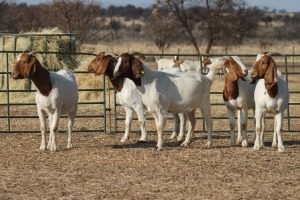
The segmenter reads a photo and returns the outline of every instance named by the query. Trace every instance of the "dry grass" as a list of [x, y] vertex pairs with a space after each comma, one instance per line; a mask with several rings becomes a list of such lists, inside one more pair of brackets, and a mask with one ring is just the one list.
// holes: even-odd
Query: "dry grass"
[[7, 199], [271, 199], [297, 199], [300, 194], [300, 148], [299, 144], [300, 138], [299, 133], [284, 134], [286, 153], [282, 154], [271, 148], [270, 137], [266, 137], [266, 147], [260, 151], [255, 151], [251, 148], [234, 147], [228, 148], [229, 138], [227, 134], [214, 134], [214, 140], [212, 149], [203, 149], [207, 134], [196, 134], [190, 146], [185, 148], [179, 147], [180, 143], [166, 140], [165, 149], [158, 153], [154, 148], [156, 141], [156, 135], [150, 135], [148, 143], [136, 143], [139, 135], [133, 134], [130, 141], [124, 144], [119, 143], [121, 135], [113, 135], [89, 133], [73, 134], [73, 144], [75, 148], [70, 150], [66, 150], [66, 135], [58, 134], [58, 138], [60, 150], [54, 153], [47, 151], [38, 150], [41, 138], [39, 134], [0, 134], [0, 177], [0, 199]]

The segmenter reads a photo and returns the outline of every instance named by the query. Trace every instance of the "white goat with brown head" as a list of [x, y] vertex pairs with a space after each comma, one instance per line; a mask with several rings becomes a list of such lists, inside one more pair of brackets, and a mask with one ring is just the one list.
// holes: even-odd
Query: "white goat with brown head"
[[126, 53], [120, 55], [118, 62], [115, 68], [115, 77], [126, 77], [131, 79], [136, 85], [142, 96], [143, 102], [149, 111], [152, 113], [156, 123], [158, 137], [157, 146], [157, 150], [161, 150], [163, 147], [163, 131], [166, 121], [166, 116], [168, 112], [175, 113], [184, 113], [187, 118], [189, 126], [188, 132], [185, 141], [180, 145], [186, 146], [190, 143], [192, 134], [195, 126], [195, 109], [200, 108], [205, 119], [208, 132], [208, 140], [205, 148], [210, 148], [212, 141], [212, 125], [210, 99], [210, 90], [215, 74], [216, 68], [212, 68], [207, 75], [203, 75], [200, 73], [193, 73], [179, 72], [176, 74], [170, 74], [165, 72], [152, 70], [148, 67], [136, 59], [133, 55]]
[[[277, 70], [276, 63], [272, 57], [272, 56], [281, 55], [277, 53], [265, 53], [261, 54], [258, 54], [255, 62], [253, 65], [251, 72], [251, 77], [254, 81], [257, 80], [257, 83], [254, 94], [255, 106], [256, 130], [256, 138], [254, 146], [254, 149], [257, 150], [261, 149], [264, 145], [265, 118], [266, 113], [274, 113], [274, 133], [272, 145], [274, 147], [278, 147], [278, 151], [281, 152], [285, 151], [282, 138], [282, 128], [284, 116], [284, 110], [286, 110], [288, 106], [289, 98], [289, 91], [287, 82], [282, 78], [281, 73]], [[278, 140], [278, 146], [277, 143], [277, 138]]]
[[42, 135], [42, 139], [40, 147], [41, 151], [46, 149], [46, 137], [45, 135], [47, 130], [46, 123], [46, 115], [48, 114], [49, 118], [50, 132], [49, 140], [47, 148], [52, 151], [56, 151], [57, 147], [55, 135], [58, 129], [59, 119], [62, 114], [68, 114], [68, 131], [67, 148], [72, 148], [71, 137], [72, 129], [76, 115], [78, 106], [78, 89], [75, 77], [71, 71], [65, 70], [61, 70], [57, 72], [50, 72], [44, 68], [42, 66], [35, 56], [31, 53], [23, 53], [19, 55], [11, 73], [11, 78], [16, 79], [22, 79], [27, 78], [31, 80], [37, 88], [36, 96], [35, 97], [39, 119], [40, 119], [40, 127]]
[[120, 142], [125, 142], [129, 140], [130, 133], [133, 116], [134, 110], [138, 116], [138, 120], [140, 124], [141, 132], [141, 136], [140, 141], [147, 141], [147, 133], [145, 123], [146, 123], [146, 119], [144, 115], [144, 107], [141, 96], [135, 84], [128, 78], [120, 77], [115, 78], [113, 72], [117, 61], [116, 59], [117, 55], [116, 54], [101, 52], [96, 57], [93, 61], [89, 64], [88, 69], [89, 72], [93, 72], [97, 75], [103, 74], [107, 76], [114, 88], [117, 92], [117, 96], [121, 105], [124, 107], [126, 113], [125, 124], [125, 133]]
[[238, 56], [230, 56], [225, 62], [223, 66], [223, 70], [225, 82], [223, 93], [223, 99], [225, 103], [227, 109], [230, 126], [231, 135], [230, 140], [230, 146], [235, 146], [235, 131], [236, 121], [235, 112], [237, 109], [238, 127], [238, 135], [237, 139], [240, 144], [241, 142], [243, 147], [248, 146], [247, 131], [247, 127], [248, 109], [255, 109], [254, 94], [255, 84], [249, 84], [251, 81], [250, 76], [246, 67]]

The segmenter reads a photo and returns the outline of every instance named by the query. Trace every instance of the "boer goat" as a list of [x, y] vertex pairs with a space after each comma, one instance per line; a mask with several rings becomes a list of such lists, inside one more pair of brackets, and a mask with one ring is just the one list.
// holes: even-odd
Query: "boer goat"
[[[230, 56], [225, 62], [223, 66], [223, 70], [225, 79], [225, 83], [223, 93], [223, 99], [225, 103], [227, 109], [230, 126], [231, 135], [230, 140], [230, 146], [235, 146], [235, 127], [236, 123], [235, 112], [237, 109], [238, 125], [238, 135], [237, 139], [240, 144], [241, 142], [243, 147], [248, 147], [247, 132], [247, 127], [248, 109], [252, 109], [254, 113], [255, 109], [254, 94], [255, 84], [249, 84], [251, 81], [250, 76], [246, 67], [242, 62], [239, 57], [235, 56]], [[255, 119], [254, 122], [255, 125]]]
[[49, 119], [50, 133], [47, 148], [51, 151], [56, 151], [57, 147], [55, 135], [58, 129], [59, 119], [62, 114], [68, 114], [68, 129], [67, 148], [72, 148], [71, 137], [72, 129], [76, 115], [78, 106], [78, 89], [75, 77], [71, 71], [65, 70], [61, 70], [57, 72], [50, 72], [44, 68], [42, 66], [35, 56], [31, 53], [23, 53], [19, 55], [11, 73], [11, 79], [21, 79], [28, 78], [33, 82], [37, 89], [36, 95], [35, 97], [40, 124], [40, 128], [42, 135], [42, 139], [40, 147], [40, 150], [46, 150], [46, 133], [47, 129], [46, 124], [46, 116], [48, 113]]
[[88, 69], [89, 72], [94, 72], [96, 75], [105, 74], [109, 79], [114, 88], [117, 92], [117, 96], [121, 105], [124, 107], [126, 113], [125, 124], [126, 127], [124, 135], [120, 142], [125, 142], [129, 140], [130, 131], [133, 115], [134, 110], [138, 116], [138, 120], [140, 124], [141, 132], [141, 136], [140, 141], [147, 141], [147, 135], [145, 123], [146, 120], [144, 114], [144, 107], [141, 96], [135, 85], [131, 80], [127, 78], [119, 77], [115, 78], [113, 75], [113, 71], [116, 63], [116, 59], [103, 59], [106, 58], [116, 57], [117, 55], [110, 53], [100, 52], [93, 61], [89, 64]]
[[265, 118], [266, 113], [274, 113], [274, 134], [273, 138], [272, 147], [277, 147], [277, 138], [278, 140], [278, 152], [284, 152], [284, 147], [282, 139], [282, 128], [284, 116], [284, 110], [286, 110], [288, 106], [289, 98], [289, 91], [287, 82], [282, 78], [281, 73], [277, 70], [276, 63], [272, 57], [272, 56], [281, 55], [277, 53], [265, 53], [261, 54], [258, 54], [252, 68], [251, 73], [251, 77], [254, 81], [257, 80], [257, 84], [254, 93], [255, 107], [256, 129], [256, 138], [254, 146], [254, 149], [257, 150], [261, 149], [264, 145]]
[[152, 70], [137, 59], [132, 55], [124, 52], [119, 58], [114, 71], [114, 77], [125, 77], [130, 78], [134, 82], [141, 93], [143, 102], [147, 108], [153, 115], [156, 123], [158, 136], [157, 150], [162, 150], [163, 146], [163, 131], [165, 126], [167, 113], [169, 112], [174, 113], [184, 113], [187, 118], [189, 126], [187, 136], [185, 140], [180, 146], [186, 146], [190, 143], [192, 134], [195, 126], [195, 109], [200, 108], [205, 118], [207, 130], [208, 130], [208, 140], [205, 148], [210, 148], [212, 143], [212, 124], [210, 98], [210, 90], [213, 80], [216, 68], [212, 68], [206, 76], [199, 73], [195, 73], [179, 72], [175, 74], [170, 74], [165, 72]]

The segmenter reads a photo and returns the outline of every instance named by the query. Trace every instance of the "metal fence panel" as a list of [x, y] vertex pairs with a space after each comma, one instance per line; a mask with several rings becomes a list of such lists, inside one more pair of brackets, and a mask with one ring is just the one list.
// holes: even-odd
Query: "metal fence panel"
[[[78, 81], [79, 95], [86, 94], [86, 96], [95, 96], [88, 100], [84, 98], [80, 99], [78, 114], [75, 123], [74, 132], [120, 133], [124, 133], [124, 126], [125, 114], [124, 110], [118, 103], [114, 90], [111, 86], [109, 81], [103, 76], [96, 77], [92, 74], [89, 75], [85, 67], [75, 70], [75, 75]], [[2, 58], [6, 58], [6, 62], [4, 66], [0, 66], [0, 124], [1, 124], [0, 133], [28, 133], [39, 132], [39, 122], [35, 106], [34, 95], [36, 90], [33, 88], [29, 90], [23, 89], [15, 89], [11, 87], [12, 81], [9, 77], [11, 68], [13, 63], [9, 63], [7, 57], [11, 54], [21, 53], [17, 51], [0, 51]], [[274, 58], [279, 68], [288, 82], [290, 90], [290, 99], [289, 106], [285, 114], [284, 127], [284, 131], [293, 132], [300, 132], [300, 126], [299, 120], [300, 116], [300, 92], [299, 88], [300, 82], [299, 76], [300, 72], [300, 55], [284, 55], [284, 56]], [[211, 92], [212, 116], [214, 121], [213, 132], [229, 132], [229, 125], [227, 113], [222, 97], [223, 83], [222, 71], [213, 84]], [[206, 132], [204, 120], [200, 111], [197, 111], [197, 124], [195, 132]], [[87, 66], [89, 60], [93, 59], [96, 54], [82, 53], [71, 53], [81, 58], [82, 64]], [[151, 114], [146, 112], [147, 124], [147, 131], [151, 133], [156, 131], [154, 124], [155, 124]], [[239, 55], [249, 70], [255, 59], [255, 55]], [[132, 132], [140, 132], [136, 117], [135, 116], [132, 128]], [[252, 124], [253, 113], [249, 112], [248, 130], [253, 131]], [[196, 59], [197, 55], [191, 54], [179, 54], [180, 58], [185, 58]], [[172, 132], [172, 118], [170, 114], [168, 125], [165, 131]], [[84, 85], [85, 81], [91, 79], [95, 79], [95, 85]], [[65, 122], [61, 122], [59, 131], [66, 131]], [[155, 69], [156, 65], [154, 60], [145, 63]], [[144, 54], [147, 57], [161, 56], [161, 54]], [[267, 119], [270, 123], [274, 122], [271, 114]], [[38, 52], [48, 54], [59, 53], [61, 52]], [[165, 57], [173, 56], [178, 54], [164, 54]], [[21, 97], [21, 100], [16, 100], [15, 96]], [[267, 131], [273, 131], [271, 125]], [[62, 116], [62, 121], [64, 121], [67, 116]], [[212, 55], [215, 56], [223, 56], [221, 55]]]

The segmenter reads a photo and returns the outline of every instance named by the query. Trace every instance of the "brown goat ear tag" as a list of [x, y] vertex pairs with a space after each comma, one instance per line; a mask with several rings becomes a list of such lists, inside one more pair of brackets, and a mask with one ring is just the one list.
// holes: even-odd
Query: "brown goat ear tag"
[[226, 61], [223, 66], [223, 70], [224, 76], [230, 80], [231, 81], [236, 81], [238, 78], [237, 74], [235, 72], [231, 66], [230, 66], [228, 61]]
[[270, 63], [266, 71], [264, 78], [265, 82], [265, 86], [267, 89], [271, 89], [277, 82], [277, 69], [275, 61], [272, 58], [270, 62]]

